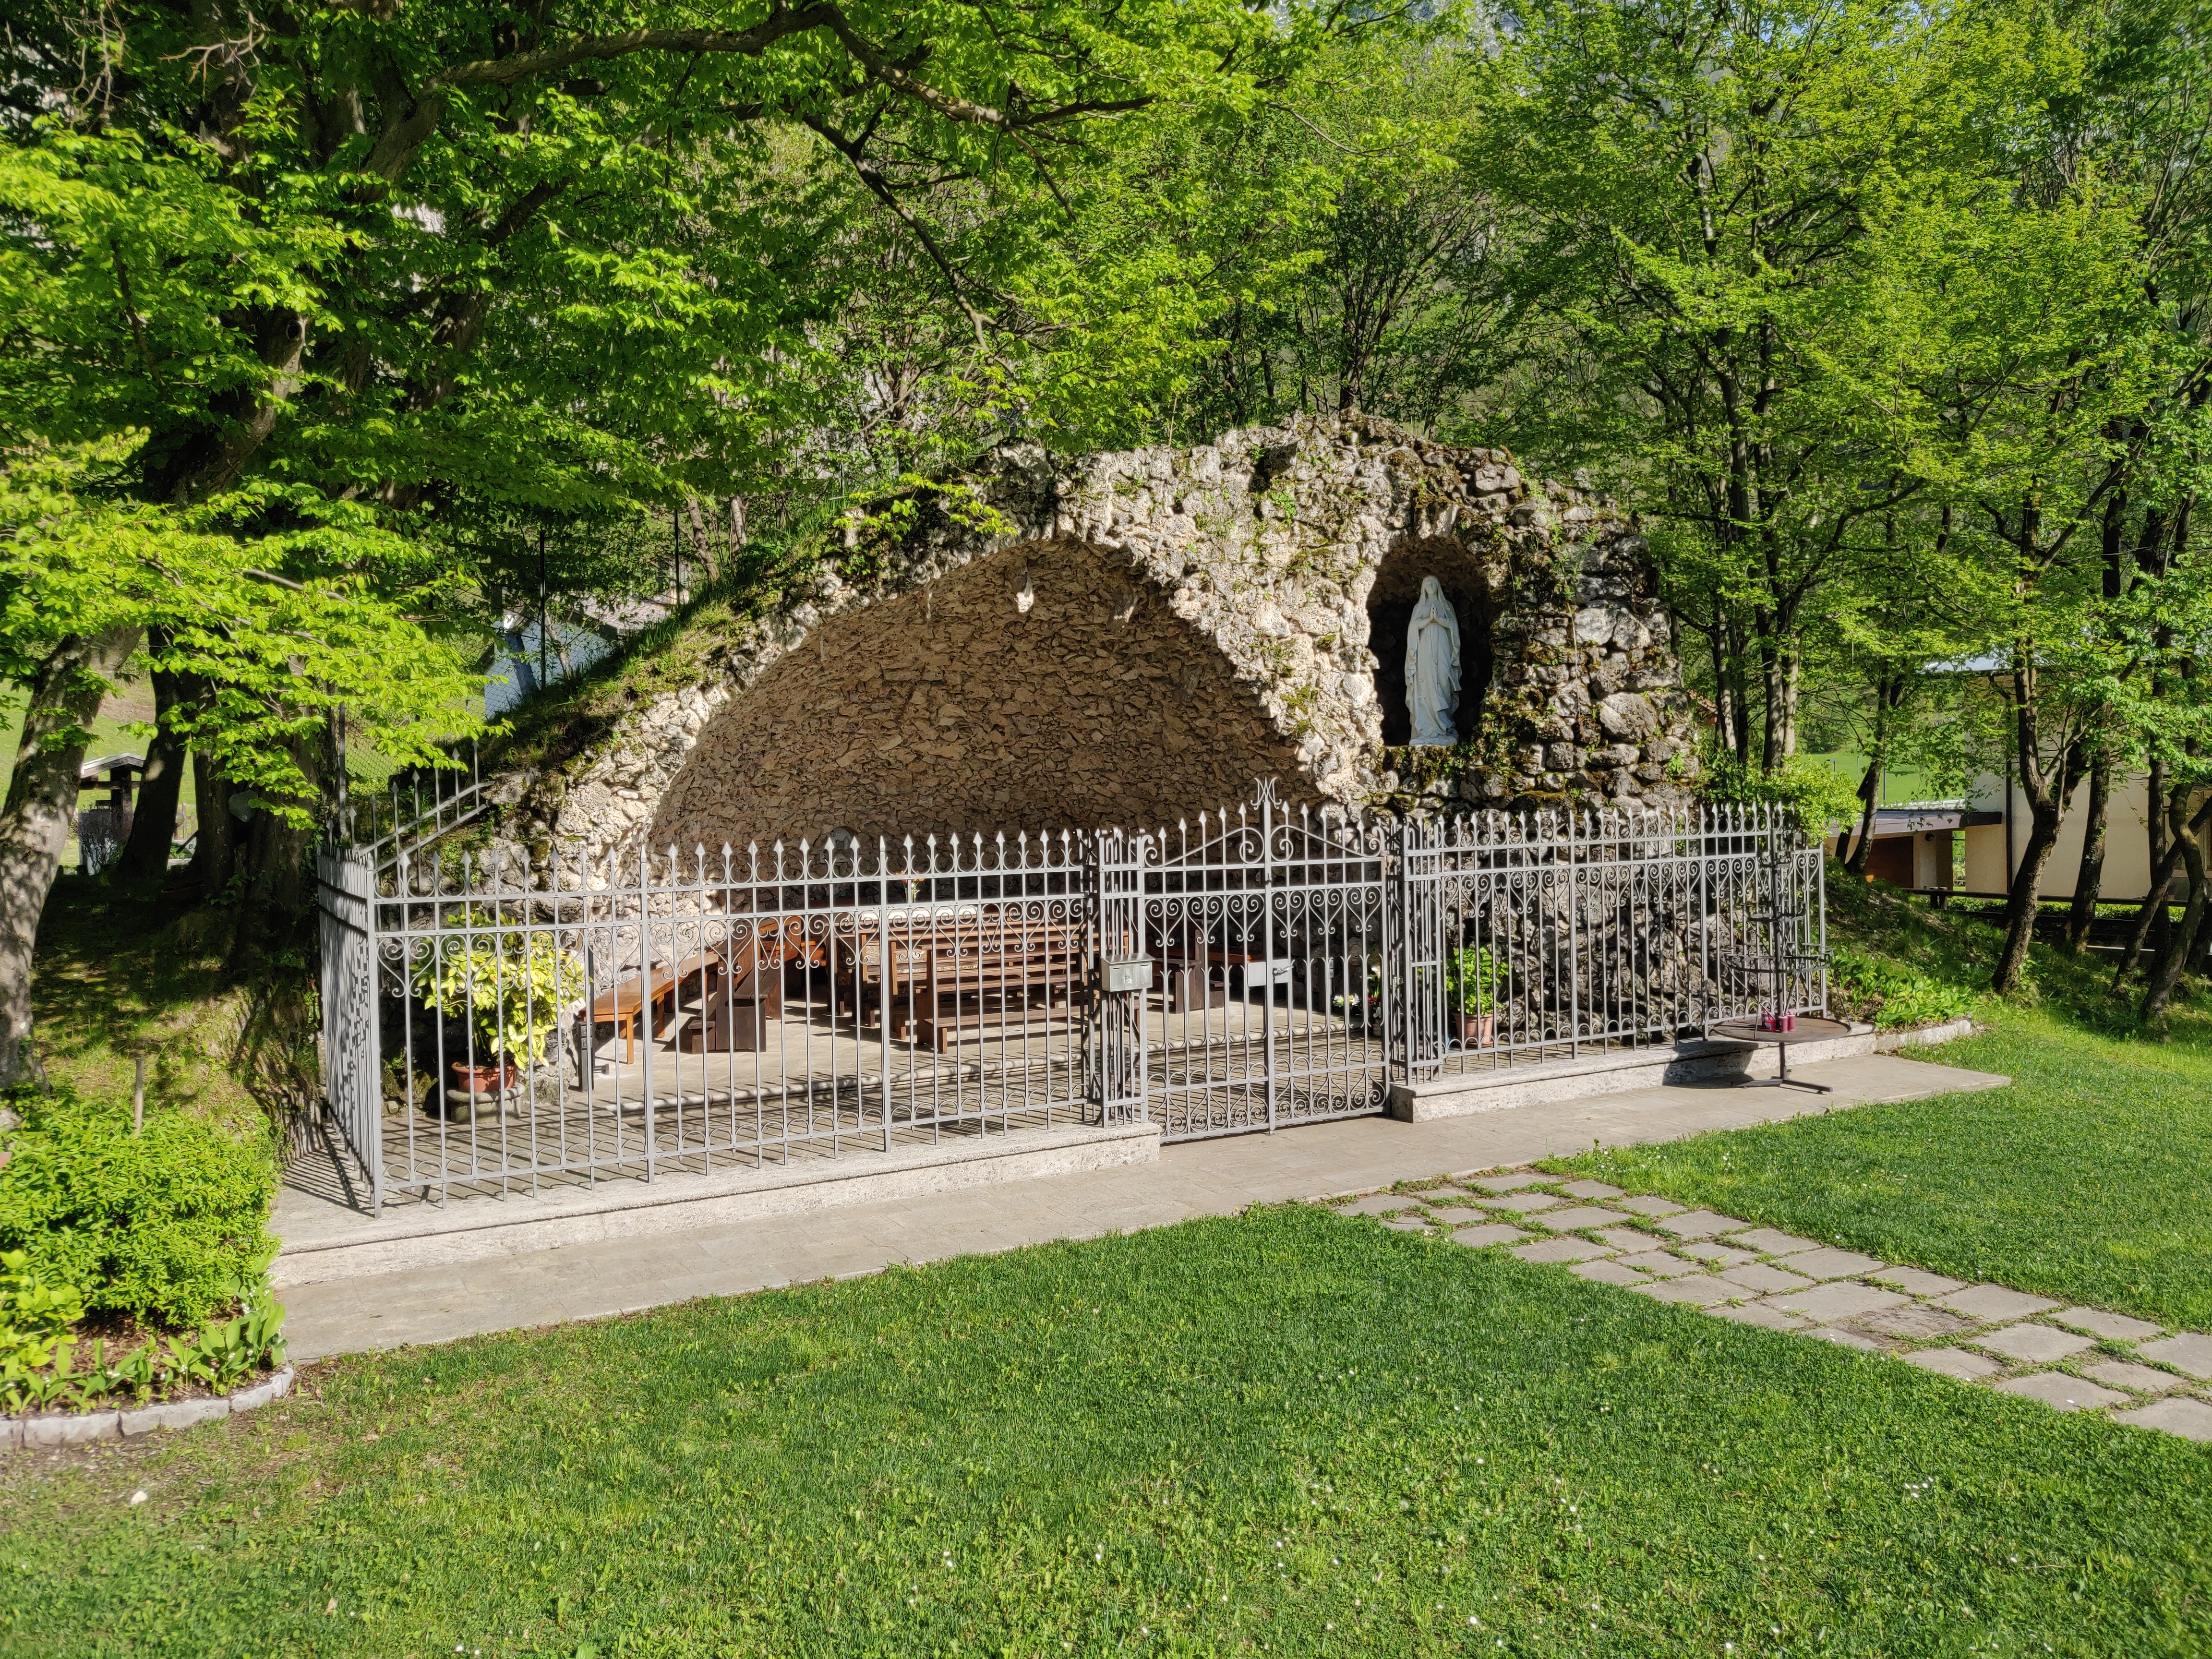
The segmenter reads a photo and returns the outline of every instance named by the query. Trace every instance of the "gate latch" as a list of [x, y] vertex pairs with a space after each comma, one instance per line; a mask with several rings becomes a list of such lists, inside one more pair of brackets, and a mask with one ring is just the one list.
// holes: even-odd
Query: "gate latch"
[[1124, 960], [1109, 960], [1104, 963], [1104, 990], [1109, 993], [1144, 992], [1152, 989], [1153, 964], [1150, 957]]

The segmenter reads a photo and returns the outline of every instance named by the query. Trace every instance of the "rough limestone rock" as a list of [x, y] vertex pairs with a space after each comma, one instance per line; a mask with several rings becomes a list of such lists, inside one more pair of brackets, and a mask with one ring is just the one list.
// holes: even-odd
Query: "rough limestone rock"
[[[1285, 799], [1354, 805], [1445, 793], [1474, 805], [1679, 799], [1695, 768], [1686, 698], [1643, 535], [1601, 498], [1528, 481], [1507, 452], [1433, 444], [1377, 419], [1352, 416], [1237, 432], [1197, 449], [1148, 448], [1066, 460], [1024, 445], [992, 453], [967, 477], [855, 514], [811, 587], [727, 639], [704, 682], [641, 703], [603, 742], [516, 788], [503, 836], [530, 848], [579, 840], [605, 851], [718, 849], [778, 838], [946, 835], [1169, 822], [1249, 797], [1255, 776], [1275, 775]], [[1406, 620], [1425, 574], [1437, 574], [1462, 620], [1461, 748], [1408, 751], [1401, 679]]]

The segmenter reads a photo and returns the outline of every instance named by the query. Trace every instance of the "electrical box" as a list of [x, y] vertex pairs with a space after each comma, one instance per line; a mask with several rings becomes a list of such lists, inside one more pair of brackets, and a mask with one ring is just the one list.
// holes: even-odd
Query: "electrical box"
[[1109, 993], [1146, 992], [1152, 988], [1153, 963], [1149, 958], [1116, 961], [1110, 960], [1104, 963], [1104, 989]]

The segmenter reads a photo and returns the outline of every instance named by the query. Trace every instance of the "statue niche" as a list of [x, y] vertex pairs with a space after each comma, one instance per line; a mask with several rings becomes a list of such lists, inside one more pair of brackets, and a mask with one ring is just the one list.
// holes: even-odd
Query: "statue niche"
[[[1431, 746], [1469, 738], [1477, 732], [1492, 668], [1490, 602], [1483, 566], [1455, 541], [1434, 541], [1396, 550], [1383, 562], [1366, 602], [1370, 647], [1376, 660], [1374, 678], [1380, 708], [1382, 742], [1390, 747]], [[1454, 697], [1443, 702], [1449, 715], [1442, 736], [1433, 722], [1426, 737], [1417, 731], [1412, 680], [1417, 678], [1419, 646], [1413, 625], [1431, 587], [1436, 594], [1431, 616], [1439, 611], [1451, 617], [1458, 664]], [[1431, 650], [1443, 657], [1439, 630], [1432, 626], [1421, 630], [1431, 639]], [[1432, 688], [1429, 699], [1432, 706], [1438, 701]]]

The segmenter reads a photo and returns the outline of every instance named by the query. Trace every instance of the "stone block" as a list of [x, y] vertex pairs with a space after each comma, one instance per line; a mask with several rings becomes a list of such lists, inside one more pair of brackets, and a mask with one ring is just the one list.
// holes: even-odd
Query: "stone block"
[[2057, 1371], [2040, 1371], [2008, 1378], [1992, 1385], [1996, 1391], [2023, 1398], [2035, 1400], [2062, 1411], [2094, 1409], [2124, 1401], [2124, 1395], [2068, 1374]]
[[1533, 1186], [1552, 1184], [1557, 1178], [1538, 1172], [1521, 1172], [1499, 1176], [1480, 1176], [1463, 1183], [1492, 1194], [1507, 1194]]
[[1622, 1219], [1617, 1212], [1586, 1204], [1563, 1210], [1550, 1210], [1534, 1217], [1542, 1225], [1553, 1230], [1565, 1231], [1595, 1228]]
[[2046, 1326], [2033, 1324], [2016, 1324], [1985, 1333], [1973, 1341], [1976, 1346], [2014, 1361], [2047, 1365], [2069, 1358], [2094, 1345], [2092, 1338]]
[[1903, 1356], [1908, 1364], [1962, 1381], [1978, 1381], [2003, 1369], [1998, 1362], [1985, 1356], [1959, 1348], [1926, 1348]]
[[1679, 1238], [1698, 1239], [1745, 1229], [1749, 1224], [1706, 1210], [1696, 1210], [1656, 1218], [1654, 1224], [1660, 1230]]
[[1840, 1280], [1818, 1285], [1808, 1291], [1787, 1293], [1771, 1298], [1771, 1304], [1785, 1312], [1799, 1314], [1820, 1324], [1833, 1323], [1904, 1304], [1908, 1297], [1854, 1280]]
[[185, 1429], [231, 1414], [231, 1400], [221, 1395], [161, 1403], [120, 1413], [120, 1433], [126, 1437], [135, 1437], [160, 1430], [174, 1431]]
[[1738, 1297], [1742, 1293], [1705, 1274], [1690, 1278], [1653, 1281], [1633, 1287], [1637, 1292], [1661, 1301], [1706, 1308]]
[[1701, 1266], [1663, 1251], [1654, 1250], [1621, 1256], [1623, 1263], [1658, 1277], [1668, 1278], [1683, 1277], [1705, 1272]]
[[1528, 1237], [1522, 1229], [1502, 1224], [1488, 1224], [1460, 1228], [1450, 1236], [1455, 1243], [1474, 1248], [1479, 1248], [1512, 1243]]
[[1844, 1327], [1826, 1327], [1810, 1330], [1807, 1334], [1817, 1339], [1838, 1346], [1865, 1352], [1894, 1352], [1897, 1345]]
[[233, 1413], [248, 1412], [273, 1402], [288, 1393], [293, 1376], [293, 1371], [288, 1367], [272, 1375], [265, 1382], [249, 1389], [234, 1391], [228, 1398]]
[[1558, 1264], [1584, 1261], [1610, 1255], [1605, 1247], [1583, 1240], [1568, 1237], [1559, 1237], [1515, 1247], [1511, 1253], [1523, 1261], [1540, 1264]]
[[39, 1449], [74, 1446], [120, 1438], [119, 1413], [112, 1411], [97, 1413], [61, 1413], [27, 1416], [22, 1419], [22, 1444], [26, 1449]]
[[1809, 1322], [1798, 1316], [1785, 1314], [1762, 1303], [1744, 1304], [1715, 1304], [1705, 1310], [1713, 1316], [1742, 1324], [1778, 1330], [1802, 1330], [1810, 1328]]
[[1965, 1288], [1965, 1282], [1907, 1267], [1892, 1266], [1866, 1274], [1870, 1278], [1916, 1297], [1925, 1297], [1945, 1295]]
[[2088, 1333], [2103, 1339], [2137, 1343], [2158, 1335], [2164, 1328], [2154, 1322], [2093, 1308], [2073, 1307], [2051, 1316], [2053, 1321]]
[[2114, 1413], [2114, 1420], [2138, 1427], [2160, 1431], [2198, 1443], [2212, 1442], [2212, 1405], [2194, 1398], [2172, 1397], [2132, 1410]]
[[1607, 1227], [1598, 1231], [1596, 1235], [1601, 1241], [1624, 1250], [1646, 1250], [1657, 1248], [1662, 1242], [1653, 1235], [1630, 1227]]
[[1489, 1206], [1494, 1209], [1526, 1214], [1561, 1206], [1564, 1201], [1556, 1196], [1540, 1192], [1525, 1191], [1508, 1194], [1496, 1199]]
[[1730, 1267], [1755, 1261], [1753, 1253], [1735, 1249], [1731, 1246], [1708, 1240], [1685, 1243], [1677, 1247], [1680, 1254], [1722, 1267]]
[[21, 1442], [21, 1420], [15, 1418], [0, 1418], [0, 1449], [15, 1449], [20, 1448]]
[[2090, 1377], [2106, 1385], [2138, 1393], [2163, 1394], [2183, 1386], [2184, 1379], [2173, 1373], [2119, 1360], [2106, 1360], [2084, 1365], [2081, 1370]]
[[1810, 1288], [1814, 1282], [1777, 1267], [1755, 1261], [1723, 1267], [1718, 1276], [1753, 1294], [1765, 1295]]
[[1799, 1237], [1770, 1228], [1757, 1228], [1730, 1235], [1730, 1243], [1765, 1255], [1779, 1256], [1820, 1248], [1818, 1241]]
[[1559, 1190], [1570, 1196], [1585, 1200], [1600, 1200], [1624, 1196], [1623, 1189], [1602, 1182], [1593, 1180], [1582, 1180], [1565, 1184]]
[[1975, 1322], [1925, 1304], [1912, 1304], [1867, 1314], [1852, 1322], [1858, 1327], [1873, 1334], [1916, 1340], [1942, 1340], [1975, 1328]]
[[2172, 1337], [2137, 1346], [2136, 1354], [2200, 1380], [2212, 1379], [2212, 1337], [2202, 1334], [2185, 1332]]
[[1338, 1207], [1337, 1213], [1350, 1216], [1376, 1216], [1411, 1209], [1419, 1205], [1420, 1200], [1415, 1195], [1395, 1193], [1370, 1194]]
[[2022, 1319], [2057, 1308], [2061, 1304], [1993, 1285], [1980, 1285], [1935, 1298], [1938, 1305], [1984, 1323], [1995, 1323]]
[[1668, 1200], [1654, 1195], [1641, 1195], [1622, 1199], [1613, 1206], [1650, 1218], [1671, 1216], [1682, 1212], [1685, 1207]]
[[1599, 1259], [1571, 1264], [1569, 1270], [1577, 1276], [1595, 1281], [1619, 1285], [1631, 1285], [1651, 1282], [1647, 1275], [1622, 1266], [1615, 1261]]
[[1825, 1248], [1791, 1255], [1784, 1264], [1792, 1271], [1814, 1279], [1829, 1279], [1869, 1275], [1883, 1271], [1885, 1265], [1875, 1258], [1840, 1249]]

